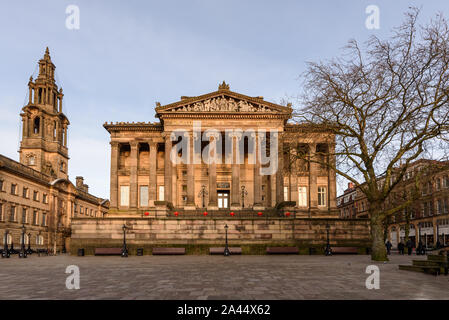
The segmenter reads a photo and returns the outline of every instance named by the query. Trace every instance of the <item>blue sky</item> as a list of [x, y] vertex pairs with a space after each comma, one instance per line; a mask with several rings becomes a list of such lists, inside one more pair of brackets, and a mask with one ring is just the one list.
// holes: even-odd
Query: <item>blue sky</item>
[[[403, 14], [411, 4], [422, 8], [421, 22], [426, 21], [439, 11], [449, 18], [449, 4], [448, 0], [408, 1], [319, 0], [313, 1], [150, 1], [0, 1], [0, 59], [1, 63], [0, 82], [0, 153], [17, 160], [20, 135], [20, 110], [26, 98], [28, 80], [48, 45], [60, 83], [64, 91], [64, 109], [71, 122], [68, 137], [70, 159], [69, 175], [72, 182], [77, 175], [84, 176], [91, 192], [100, 197], [109, 198], [110, 147], [108, 134], [101, 125], [106, 121], [154, 121], [154, 108], [156, 100], [164, 104], [176, 101], [183, 95], [198, 95], [216, 90], [219, 82], [225, 80], [231, 85], [231, 90], [277, 102], [286, 97], [294, 97], [300, 90], [299, 74], [304, 71], [307, 61], [319, 61], [338, 56], [349, 39], [363, 41], [373, 34], [385, 38], [403, 19]], [[380, 10], [380, 30], [370, 30], [365, 27], [365, 7], [376, 4]], [[66, 7], [73, 4], [80, 8], [80, 30], [70, 30], [65, 27]]]

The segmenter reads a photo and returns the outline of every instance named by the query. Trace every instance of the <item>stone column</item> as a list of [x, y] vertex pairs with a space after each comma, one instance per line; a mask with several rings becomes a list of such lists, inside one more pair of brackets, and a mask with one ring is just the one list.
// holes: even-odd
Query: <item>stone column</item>
[[210, 144], [215, 147], [214, 148], [214, 152], [212, 156], [211, 157], [209, 165], [209, 201], [208, 206], [207, 206], [209, 210], [217, 210], [218, 208], [217, 195], [217, 184], [216, 165], [216, 161], [218, 161], [217, 152], [216, 154], [217, 148], [217, 142], [219, 138], [218, 134], [216, 135], [211, 136]]
[[284, 149], [282, 133], [278, 132], [278, 169], [276, 173], [276, 204], [278, 204], [283, 201], [284, 201], [284, 171], [284, 160]]
[[149, 156], [149, 165], [150, 163], [149, 172], [149, 205], [150, 207], [154, 207], [154, 201], [157, 200], [157, 143], [152, 140], [150, 141], [149, 142], [150, 149]]
[[118, 173], [119, 151], [119, 143], [115, 141], [110, 141], [111, 147], [111, 159], [110, 182], [110, 205], [111, 209], [117, 209], [118, 207]]
[[138, 168], [138, 142], [134, 141], [131, 141], [130, 144], [131, 148], [130, 157], [130, 208], [137, 208], [138, 192], [137, 170]]
[[22, 120], [22, 126], [23, 124], [22, 131], [23, 129], [22, 133], [22, 136], [23, 138], [28, 136], [28, 120], [25, 115], [24, 117], [23, 115]]
[[[188, 133], [188, 155], [187, 160], [188, 158], [187, 169], [187, 201], [185, 209], [189, 210], [193, 210], [196, 208], [195, 203], [195, 189], [194, 182], [195, 184], [194, 177], [195, 172], [194, 159], [195, 158], [194, 151], [194, 140], [193, 133]], [[187, 135], [184, 137], [187, 138]]]
[[254, 175], [253, 173], [254, 179], [253, 183], [254, 189], [254, 200], [253, 209], [256, 210], [263, 210], [264, 208], [261, 199], [262, 176], [260, 172], [260, 156], [261, 150], [260, 152], [259, 138], [257, 133], [256, 132], [254, 139]]
[[231, 209], [241, 209], [240, 198], [241, 198], [240, 193], [240, 167], [238, 153], [238, 142], [242, 136], [234, 133], [230, 135], [232, 142], [232, 162], [231, 167], [232, 171], [231, 202]]
[[164, 135], [165, 140], [165, 144], [164, 175], [164, 201], [169, 202], [171, 202], [171, 192], [172, 180], [171, 171], [172, 165], [170, 157], [170, 155], [172, 147], [172, 142], [170, 138], [170, 132], [165, 132]]
[[[318, 197], [317, 180], [317, 176], [319, 169], [319, 164], [318, 164], [314, 162], [310, 162], [309, 165], [309, 208], [312, 209], [316, 209], [318, 205]], [[311, 161], [316, 159], [316, 143], [311, 143], [313, 144], [309, 144], [310, 152], [309, 156]]]
[[41, 137], [43, 138], [44, 136], [44, 122], [45, 120], [41, 112], [39, 115], [40, 120], [39, 124], [40, 136]]
[[64, 129], [64, 146], [67, 146], [67, 127], [65, 124]]

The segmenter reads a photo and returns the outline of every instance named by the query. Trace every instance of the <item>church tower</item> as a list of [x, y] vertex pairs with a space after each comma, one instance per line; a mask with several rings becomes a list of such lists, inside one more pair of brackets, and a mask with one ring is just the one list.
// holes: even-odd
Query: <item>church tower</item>
[[28, 83], [29, 91], [29, 96], [28, 103], [23, 107], [20, 115], [22, 119], [22, 138], [19, 151], [21, 163], [54, 178], [68, 178], [68, 163], [67, 132], [69, 121], [63, 112], [62, 108], [63, 90], [56, 85], [54, 77], [55, 67], [51, 60], [48, 48], [47, 47], [43, 58], [39, 60], [39, 71], [38, 76], [34, 81], [31, 76]]

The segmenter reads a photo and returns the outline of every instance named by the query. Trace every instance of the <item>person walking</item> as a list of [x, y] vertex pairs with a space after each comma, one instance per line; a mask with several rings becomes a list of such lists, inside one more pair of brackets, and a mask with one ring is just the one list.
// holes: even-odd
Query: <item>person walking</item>
[[403, 255], [404, 253], [404, 244], [402, 240], [401, 240], [399, 244], [398, 243], [398, 248], [399, 254]]
[[391, 242], [388, 240], [386, 243], [387, 255], [390, 255], [391, 254], [391, 250], [392, 246]]
[[406, 245], [408, 252], [407, 251], [408, 255], [410, 255], [412, 254], [412, 242], [409, 238], [406, 243]]

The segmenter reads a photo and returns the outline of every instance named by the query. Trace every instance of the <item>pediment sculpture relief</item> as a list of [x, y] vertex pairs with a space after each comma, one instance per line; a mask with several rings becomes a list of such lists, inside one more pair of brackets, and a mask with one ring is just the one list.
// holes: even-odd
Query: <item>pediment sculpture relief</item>
[[272, 111], [264, 106], [256, 106], [243, 100], [237, 101], [232, 98], [226, 98], [218, 97], [199, 102], [194, 103], [190, 105], [179, 107], [174, 109], [174, 111], [185, 112], [243, 112], [267, 112]]

